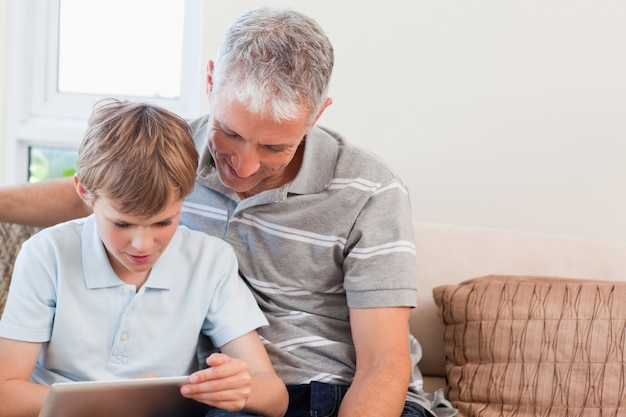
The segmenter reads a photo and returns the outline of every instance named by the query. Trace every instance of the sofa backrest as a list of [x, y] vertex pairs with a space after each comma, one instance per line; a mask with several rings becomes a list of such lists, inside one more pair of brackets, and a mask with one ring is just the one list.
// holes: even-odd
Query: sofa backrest
[[455, 284], [469, 279], [493, 274], [542, 276], [626, 281], [626, 245], [608, 244], [572, 237], [503, 230], [478, 228], [430, 223], [414, 222], [418, 268], [418, 284], [417, 307], [411, 312], [411, 331], [421, 344], [423, 351], [422, 359], [419, 365], [424, 376], [445, 377], [444, 340], [444, 325], [435, 305], [432, 293], [433, 288], [446, 284]]
[[10, 282], [15, 258], [20, 249], [23, 242], [40, 228], [0, 222], [0, 316], [3, 311]]

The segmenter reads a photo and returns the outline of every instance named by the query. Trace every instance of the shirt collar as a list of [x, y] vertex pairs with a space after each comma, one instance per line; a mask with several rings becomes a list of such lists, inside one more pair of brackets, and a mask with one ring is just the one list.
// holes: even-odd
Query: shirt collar
[[[286, 187], [287, 192], [297, 194], [311, 194], [323, 191], [330, 183], [334, 175], [341, 138], [334, 132], [315, 125], [306, 136], [301, 146], [305, 146], [302, 163], [299, 172], [291, 182], [277, 189], [268, 190], [258, 195], [265, 195], [265, 199], [275, 200], [277, 194], [281, 194]], [[212, 159], [208, 148], [207, 139], [205, 139], [200, 152], [200, 164], [198, 170], [198, 180], [204, 185], [236, 201], [240, 201], [238, 195], [232, 190], [226, 187], [221, 183], [217, 174], [211, 164]]]
[[338, 139], [335, 134], [321, 127], [315, 126], [307, 135], [304, 140], [303, 146], [305, 146], [302, 164], [298, 173], [288, 186], [288, 192], [296, 194], [311, 194], [323, 191], [331, 182], [335, 169], [339, 147]]

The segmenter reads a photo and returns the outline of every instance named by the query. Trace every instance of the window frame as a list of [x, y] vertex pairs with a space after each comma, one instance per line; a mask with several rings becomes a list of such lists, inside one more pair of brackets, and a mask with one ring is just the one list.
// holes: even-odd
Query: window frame
[[[95, 102], [106, 95], [91, 94], [62, 93], [57, 91], [58, 57], [58, 33], [60, 0], [10, 0], [7, 60], [5, 136], [4, 183], [15, 184], [28, 181], [28, 151], [30, 146], [77, 147], [85, 130], [87, 119]], [[145, 100], [164, 107], [186, 118], [199, 116], [203, 99], [204, 66], [202, 60], [202, 50], [204, 15], [204, 2], [199, 0], [183, 0], [185, 9], [181, 72], [180, 97], [172, 98], [143, 97], [114, 95], [120, 99]]]

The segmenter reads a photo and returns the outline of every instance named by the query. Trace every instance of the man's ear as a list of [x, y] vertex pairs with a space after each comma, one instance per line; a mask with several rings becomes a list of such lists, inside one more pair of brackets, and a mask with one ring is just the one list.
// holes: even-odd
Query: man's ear
[[333, 102], [331, 97], [327, 97], [322, 107], [310, 125], [309, 129], [313, 127], [317, 122], [323, 113], [326, 108], [332, 104], [332, 102]]
[[207, 98], [208, 96], [209, 98], [213, 88], [213, 80], [214, 62], [210, 59], [207, 64], [206, 77], [206, 90]]

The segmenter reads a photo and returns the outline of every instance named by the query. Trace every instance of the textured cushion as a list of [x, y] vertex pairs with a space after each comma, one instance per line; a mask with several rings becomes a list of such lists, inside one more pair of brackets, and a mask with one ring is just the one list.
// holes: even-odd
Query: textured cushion
[[613, 282], [542, 277], [502, 276], [488, 276], [454, 285], [434, 287], [433, 295], [445, 325], [444, 337], [449, 399], [464, 416], [611, 416], [626, 415], [626, 368], [626, 282]]
[[23, 242], [41, 228], [0, 222], [0, 316], [3, 311], [11, 279], [13, 264]]

